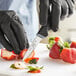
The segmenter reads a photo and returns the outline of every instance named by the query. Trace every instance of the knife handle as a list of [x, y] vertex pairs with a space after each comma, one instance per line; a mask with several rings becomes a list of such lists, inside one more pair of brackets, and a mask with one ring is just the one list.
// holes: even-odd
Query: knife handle
[[48, 36], [48, 30], [47, 26], [41, 26], [41, 27], [38, 33], [37, 32], [37, 36], [42, 37], [40, 38], [44, 38]]

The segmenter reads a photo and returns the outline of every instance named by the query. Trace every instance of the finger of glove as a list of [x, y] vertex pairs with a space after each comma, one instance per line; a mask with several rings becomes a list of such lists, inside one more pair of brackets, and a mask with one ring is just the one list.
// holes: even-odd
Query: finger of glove
[[11, 18], [15, 20], [21, 24], [22, 24], [22, 23], [19, 18], [14, 11], [7, 11], [7, 13], [6, 14]]
[[74, 5], [76, 0], [70, 0], [73, 2]]
[[[6, 37], [8, 38], [9, 42], [13, 48], [15, 53], [18, 54], [20, 53], [19, 45], [18, 44], [14, 34], [11, 28], [10, 29], [10, 24], [1, 24], [1, 28]], [[6, 27], [5, 28], [5, 26], [6, 26]]]
[[40, 0], [40, 6], [39, 4], [40, 11], [39, 16], [40, 24], [42, 25], [46, 25], [47, 24], [48, 14], [49, 2], [49, 0]]
[[68, 15], [69, 10], [68, 5], [65, 0], [61, 0], [61, 17], [62, 21], [65, 17], [69, 16]]
[[68, 15], [69, 17], [72, 13], [73, 15], [73, 2], [70, 0], [66, 0], [67, 3], [69, 7], [69, 11]]
[[14, 49], [12, 47], [5, 38], [3, 33], [2, 33], [0, 29], [0, 42], [8, 51], [12, 51]]
[[15, 21], [11, 23], [11, 27], [15, 35], [17, 41], [19, 45], [20, 50], [24, 50], [22, 49], [27, 48], [29, 47], [28, 40], [26, 34], [26, 33], [23, 28], [23, 25], [22, 25], [16, 21]]
[[51, 16], [50, 15], [50, 20], [51, 24], [50, 22], [51, 29], [55, 32], [58, 30], [59, 26], [58, 27], [59, 24], [61, 12], [61, 8], [60, 1], [58, 0], [54, 0], [52, 3], [52, 10], [50, 14]]

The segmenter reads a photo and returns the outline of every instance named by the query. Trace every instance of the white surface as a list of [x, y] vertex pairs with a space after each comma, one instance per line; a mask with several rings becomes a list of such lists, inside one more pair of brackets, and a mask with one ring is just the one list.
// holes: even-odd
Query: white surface
[[[36, 52], [36, 57], [39, 57], [40, 59], [38, 63], [38, 64], [35, 65], [40, 66], [44, 66], [44, 68], [40, 74], [34, 74], [26, 73], [26, 70], [15, 70], [8, 67], [16, 61], [7, 61], [0, 59], [0, 74], [6, 74], [4, 76], [6, 75], [11, 76], [76, 76], [76, 64], [71, 64], [64, 62], [60, 60], [56, 60], [49, 58], [48, 53], [49, 55], [49, 53], [48, 49], [47, 49], [45, 44], [39, 44], [35, 50]], [[27, 63], [26, 65], [28, 65]]]

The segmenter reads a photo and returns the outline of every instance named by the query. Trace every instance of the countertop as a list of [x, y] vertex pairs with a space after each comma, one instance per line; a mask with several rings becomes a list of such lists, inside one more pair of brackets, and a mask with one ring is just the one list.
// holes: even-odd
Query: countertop
[[[70, 64], [58, 59], [57, 60], [49, 58], [49, 51], [46, 47], [46, 44], [43, 44], [41, 43], [36, 47], [35, 52], [36, 50], [36, 55], [35, 56], [40, 58], [38, 64], [32, 65], [33, 66], [44, 66], [44, 67], [41, 73], [37, 74], [31, 74], [26, 72], [26, 70], [16, 70], [9, 68], [11, 64], [12, 64], [16, 61], [7, 61], [0, 58], [0, 76], [76, 76], [76, 64]], [[25, 64], [28, 65], [30, 64]]]

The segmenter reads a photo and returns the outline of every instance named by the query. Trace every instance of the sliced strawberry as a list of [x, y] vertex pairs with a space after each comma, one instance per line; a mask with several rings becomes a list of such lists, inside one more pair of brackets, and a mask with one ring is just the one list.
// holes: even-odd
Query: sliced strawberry
[[60, 57], [60, 47], [57, 42], [56, 42], [51, 49], [49, 55], [49, 57], [56, 59], [59, 59]]
[[19, 56], [17, 55], [12, 52], [5, 50], [7, 49], [2, 49], [1, 52], [1, 57], [6, 60], [13, 60], [17, 58]]
[[39, 58], [37, 57], [30, 57], [32, 58], [28, 58], [24, 59], [24, 62], [32, 64], [36, 64], [38, 62]]
[[28, 49], [25, 49], [21, 51], [19, 55], [20, 58], [22, 59], [24, 56], [27, 50]]
[[64, 48], [61, 53], [60, 56], [63, 61], [68, 62], [73, 64], [76, 63], [76, 49], [72, 48]]
[[[19, 58], [23, 59], [21, 58], [23, 58], [25, 54], [28, 49], [23, 49], [25, 50], [22, 50], [19, 56]], [[29, 57], [34, 57], [35, 53], [35, 51], [33, 51]]]
[[76, 42], [72, 41], [70, 47], [72, 48], [76, 48]]
[[40, 70], [36, 70], [32, 71], [28, 71], [28, 73], [40, 73], [42, 71]]
[[35, 66], [37, 67], [28, 66], [28, 70], [29, 68], [28, 73], [40, 73], [41, 71], [42, 68], [43, 70], [43, 66], [41, 67]]

